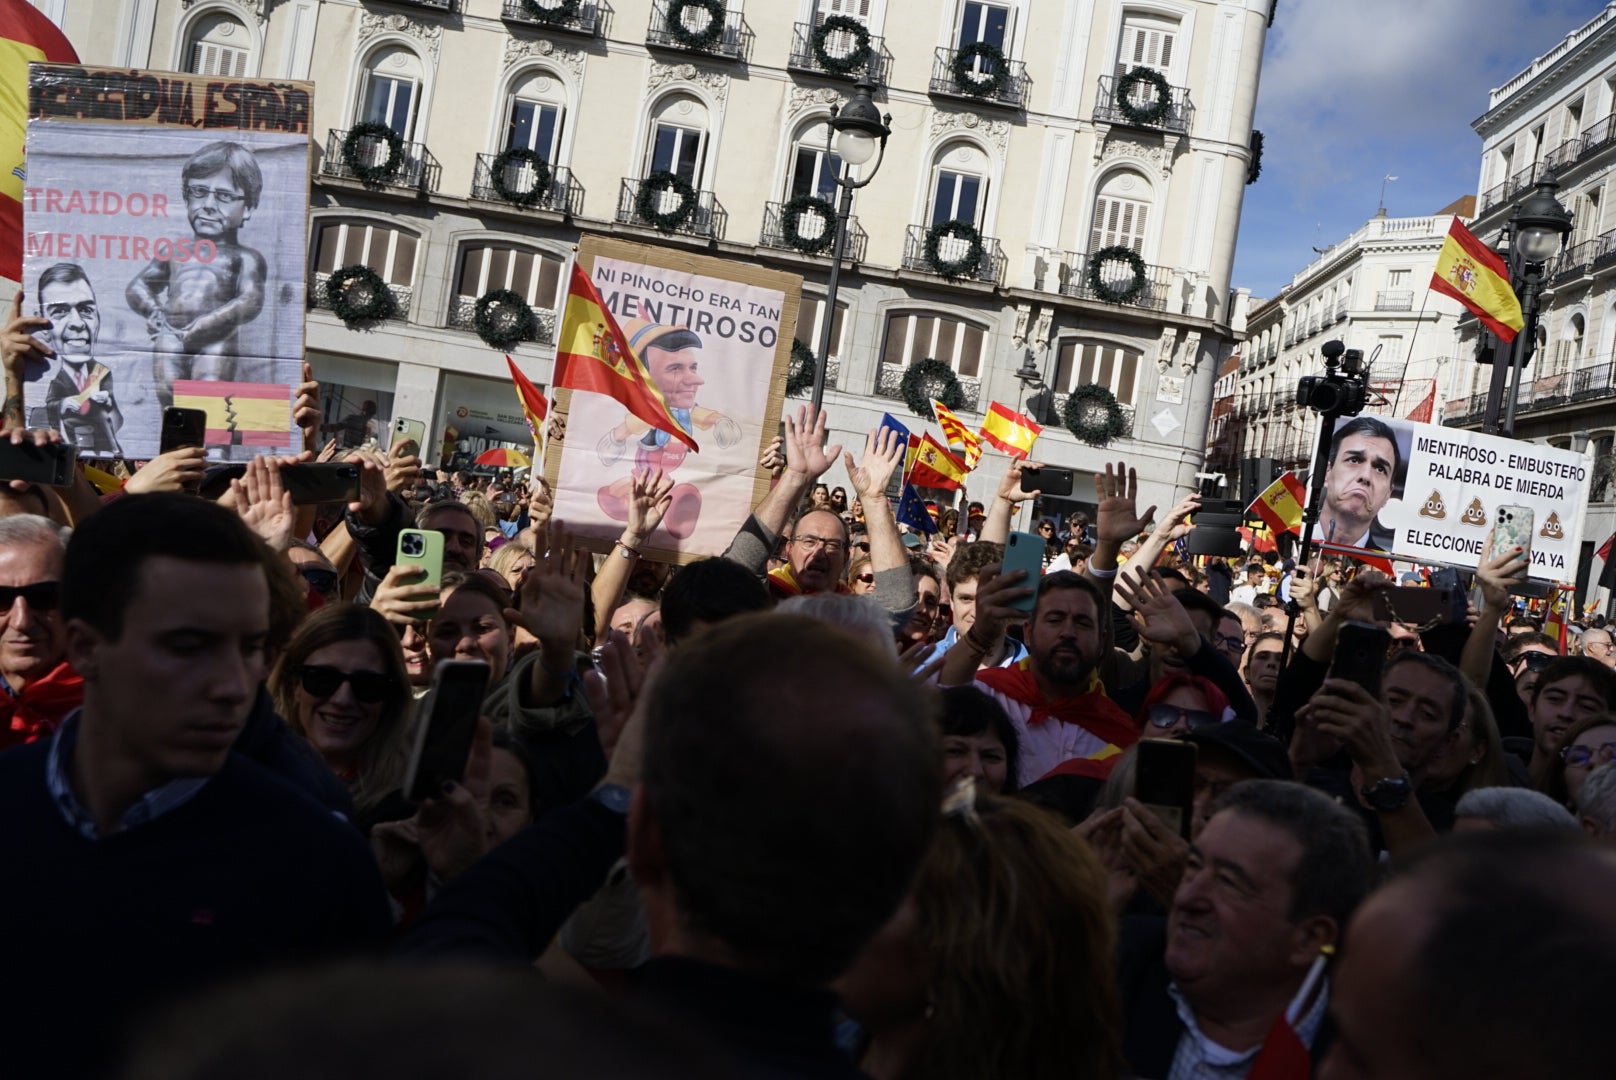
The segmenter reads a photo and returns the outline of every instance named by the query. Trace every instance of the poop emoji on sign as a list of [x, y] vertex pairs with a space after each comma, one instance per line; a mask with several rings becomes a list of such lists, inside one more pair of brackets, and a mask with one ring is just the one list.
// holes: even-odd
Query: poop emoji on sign
[[1474, 498], [1471, 502], [1459, 520], [1465, 524], [1474, 526], [1483, 527], [1487, 524], [1486, 512], [1479, 498]]
[[1444, 503], [1438, 491], [1433, 491], [1419, 511], [1419, 516], [1434, 519], [1444, 519], [1446, 515]]
[[1564, 538], [1563, 529], [1556, 512], [1551, 512], [1545, 521], [1539, 533], [1541, 537], [1557, 540]]

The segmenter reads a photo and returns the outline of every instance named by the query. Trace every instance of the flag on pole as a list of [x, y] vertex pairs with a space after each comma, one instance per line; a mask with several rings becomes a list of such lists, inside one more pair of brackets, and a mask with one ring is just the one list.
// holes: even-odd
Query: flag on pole
[[28, 0], [0, 0], [0, 277], [22, 280], [24, 165], [28, 95], [28, 65], [31, 61], [79, 63], [75, 50], [60, 30]]
[[982, 438], [979, 434], [972, 432], [958, 416], [941, 401], [933, 399], [932, 404], [935, 416], [942, 430], [945, 440], [951, 448], [957, 448], [965, 452], [967, 468], [974, 468], [976, 461], [980, 456], [980, 446]]
[[1284, 1011], [1275, 1019], [1247, 1073], [1247, 1080], [1308, 1080], [1314, 1074], [1310, 1051], [1296, 1030], [1300, 1020], [1304, 1016], [1324, 975], [1333, 947], [1317, 957], [1302, 986]]
[[906, 483], [903, 487], [895, 516], [897, 522], [925, 535], [930, 535], [938, 531], [938, 526], [928, 511], [926, 504], [914, 486]]
[[1616, 588], [1616, 559], [1612, 558], [1613, 550], [1616, 546], [1616, 534], [1614, 534], [1595, 552], [1603, 561], [1603, 567], [1597, 583], [1599, 587], [1610, 588]]
[[927, 432], [921, 437], [914, 462], [910, 470], [909, 483], [919, 487], [924, 487], [956, 490], [962, 487], [968, 471], [963, 460], [953, 454]]
[[1247, 509], [1247, 513], [1256, 513], [1275, 534], [1290, 532], [1300, 534], [1305, 496], [1304, 487], [1292, 471], [1286, 471], [1256, 498]]
[[1502, 257], [1487, 247], [1455, 217], [1439, 254], [1429, 287], [1460, 302], [1504, 343], [1510, 343], [1524, 324], [1524, 316], [1518, 299], [1510, 284], [1508, 267]]
[[1424, 397], [1408, 416], [1408, 420], [1419, 423], [1431, 423], [1433, 419], [1436, 394], [1436, 380], [1432, 379], [1430, 388]]
[[574, 261], [556, 352], [554, 386], [603, 394], [616, 400], [637, 418], [683, 442], [694, 452], [700, 451], [691, 434], [674, 417], [660, 390], [651, 378], [644, 360], [635, 352], [598, 291], [581, 266]]
[[1546, 611], [1543, 632], [1556, 640], [1559, 652], [1562, 656], [1567, 654], [1567, 621], [1565, 613], [1565, 592], [1558, 588], [1554, 588], [1549, 591], [1546, 601]]
[[548, 404], [542, 393], [538, 389], [518, 368], [511, 356], [507, 354], [507, 361], [512, 378], [524, 415], [536, 448], [542, 443], [543, 423], [547, 416]]
[[992, 402], [986, 416], [980, 433], [984, 440], [996, 448], [1016, 458], [1026, 458], [1042, 427], [1023, 415], [998, 402]]
[[1348, 545], [1326, 542], [1318, 543], [1319, 548], [1326, 553], [1345, 555], [1390, 576], [1394, 574], [1394, 567], [1385, 552]]

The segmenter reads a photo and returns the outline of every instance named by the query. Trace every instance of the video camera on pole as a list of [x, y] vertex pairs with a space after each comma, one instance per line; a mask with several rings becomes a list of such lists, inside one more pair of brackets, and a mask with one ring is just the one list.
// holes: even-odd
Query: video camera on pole
[[1324, 376], [1304, 376], [1298, 380], [1297, 399], [1299, 406], [1315, 410], [1326, 419], [1355, 416], [1361, 413], [1368, 401], [1369, 365], [1365, 363], [1362, 350], [1346, 348], [1341, 340], [1332, 340], [1322, 344], [1321, 350], [1327, 371]]

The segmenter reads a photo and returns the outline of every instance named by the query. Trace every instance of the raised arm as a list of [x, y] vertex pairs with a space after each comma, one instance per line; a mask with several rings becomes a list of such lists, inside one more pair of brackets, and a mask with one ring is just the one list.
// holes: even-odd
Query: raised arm
[[628, 501], [628, 523], [591, 584], [595, 621], [593, 641], [605, 642], [611, 615], [618, 605], [634, 568], [639, 564], [642, 547], [661, 522], [671, 503], [672, 478], [664, 476], [660, 469], [635, 471]]
[[1085, 575], [1097, 585], [1107, 602], [1111, 601], [1113, 584], [1118, 568], [1118, 556], [1122, 544], [1150, 527], [1156, 507], [1152, 505], [1142, 514], [1137, 512], [1137, 472], [1119, 461], [1114, 467], [1108, 463], [1103, 474], [1096, 474], [1097, 511], [1096, 520], [1096, 548], [1087, 563]]
[[901, 567], [907, 569], [908, 559], [886, 492], [892, 474], [902, 462], [907, 446], [907, 440], [889, 427], [868, 432], [862, 461], [856, 468], [851, 454], [844, 454], [844, 464], [862, 506], [870, 548], [872, 569], [876, 574]]
[[807, 407], [801, 407], [796, 417], [784, 416], [786, 465], [777, 482], [742, 526], [724, 556], [743, 565], [761, 578], [782, 532], [793, 516], [804, 494], [833, 463], [842, 452], [842, 446], [825, 447], [828, 415], [823, 409], [810, 425]]
[[1477, 568], [1476, 579], [1482, 594], [1482, 606], [1461, 655], [1460, 669], [1476, 686], [1485, 687], [1489, 682], [1499, 625], [1512, 606], [1508, 585], [1524, 577], [1527, 571], [1527, 555], [1518, 547], [1482, 562]]
[[55, 352], [32, 336], [35, 331], [48, 330], [52, 323], [41, 317], [23, 315], [23, 295], [20, 291], [14, 295], [6, 325], [0, 332], [0, 355], [4, 369], [4, 400], [0, 415], [0, 431], [27, 427], [24, 403], [24, 382], [28, 364], [44, 365]]
[[1023, 469], [1039, 469], [1043, 466], [1037, 462], [1012, 459], [1000, 482], [997, 492], [988, 510], [978, 540], [1007, 544], [1010, 529], [1012, 513], [1016, 503], [1037, 497], [1040, 493], [1039, 489], [1027, 490], [1021, 486]]
[[1200, 508], [1200, 495], [1192, 494], [1184, 497], [1175, 505], [1167, 517], [1155, 528], [1120, 572], [1121, 576], [1136, 582], [1153, 567], [1167, 546], [1190, 532], [1192, 527], [1186, 520]]

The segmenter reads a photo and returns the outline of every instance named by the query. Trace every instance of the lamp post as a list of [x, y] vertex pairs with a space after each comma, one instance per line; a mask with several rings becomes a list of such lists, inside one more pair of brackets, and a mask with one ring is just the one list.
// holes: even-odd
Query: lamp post
[[1552, 178], [1546, 177], [1538, 182], [1533, 192], [1516, 207], [1509, 224], [1509, 264], [1523, 312], [1523, 326], [1515, 337], [1509, 353], [1508, 399], [1502, 402], [1506, 373], [1496, 353], [1488, 396], [1486, 430], [1512, 438], [1522, 370], [1535, 347], [1537, 322], [1547, 262], [1562, 246], [1572, 227], [1572, 214], [1554, 196], [1560, 185]]
[[[812, 392], [812, 415], [817, 416], [821, 407], [835, 322], [840, 274], [846, 246], [853, 192], [869, 184], [881, 165], [890, 131], [891, 115], [882, 115], [873, 101], [874, 84], [861, 78], [855, 85], [853, 96], [844, 107], [832, 109], [829, 123], [830, 135], [827, 141], [827, 152], [834, 153], [843, 164], [835, 180], [841, 192], [834, 223], [835, 235], [831, 267]], [[852, 169], [864, 166], [873, 157], [875, 161], [863, 178], [856, 181], [852, 179]]]

